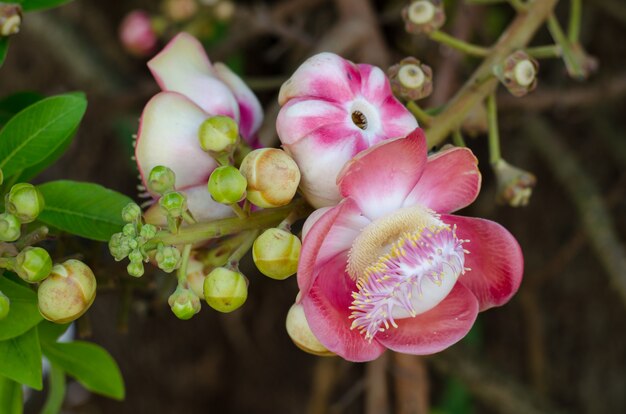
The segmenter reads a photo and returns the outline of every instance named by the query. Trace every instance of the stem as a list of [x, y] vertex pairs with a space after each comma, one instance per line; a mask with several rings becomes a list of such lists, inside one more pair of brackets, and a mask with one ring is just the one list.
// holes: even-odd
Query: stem
[[189, 224], [193, 224], [197, 222], [195, 219], [188, 210], [184, 212], [183, 213], [182, 217], [185, 222]]
[[458, 129], [452, 132], [452, 140], [455, 146], [460, 147], [467, 147], [467, 146], [460, 130], [461, 129]]
[[418, 121], [422, 122], [425, 126], [429, 126], [432, 121], [433, 117], [420, 108], [415, 101], [409, 101], [407, 104], [407, 108], [415, 117]]
[[556, 17], [553, 14], [548, 17], [548, 28], [555, 42], [561, 47], [563, 59], [571, 75], [577, 78], [584, 78], [585, 76], [584, 72], [580, 64], [580, 61], [575, 57], [570, 43], [568, 39], [565, 35], [561, 26]]
[[177, 273], [178, 285], [182, 287], [184, 285], [187, 273], [187, 269], [190, 256], [191, 252], [192, 244], [186, 244], [183, 249], [181, 257], [181, 264], [179, 268]]
[[245, 218], [249, 215], [236, 203], [232, 203], [234, 204], [228, 204], [239, 218]]
[[571, 0], [571, 3], [568, 30], [568, 38], [570, 43], [575, 44], [579, 42], [579, 38], [581, 26], [582, 12], [582, 0]]
[[45, 225], [36, 229], [30, 233], [23, 237], [15, 244], [17, 249], [21, 251], [26, 247], [31, 246], [43, 240], [47, 237], [49, 230]]
[[49, 381], [49, 387], [48, 394], [45, 405], [42, 409], [41, 414], [55, 414], [60, 412], [65, 398], [66, 390], [66, 381], [65, 372], [60, 367], [53, 363], [51, 363], [48, 379]]
[[558, 45], [546, 45], [542, 46], [531, 47], [524, 50], [528, 55], [537, 59], [552, 58], [562, 58], [562, 48]]
[[528, 4], [523, 0], [508, 0], [508, 1], [515, 10], [519, 12], [522, 12], [528, 9]]
[[6, 269], [12, 271], [15, 269], [15, 265], [16, 259], [12, 257], [0, 257], [0, 268]]
[[497, 116], [497, 107], [495, 93], [493, 93], [487, 97], [488, 136], [490, 159], [491, 166], [495, 166], [497, 162], [501, 159], [499, 130]]
[[234, 250], [230, 256], [227, 261], [227, 267], [233, 270], [237, 270], [239, 262], [245, 255], [250, 249], [256, 239], [258, 235], [260, 230], [256, 229], [247, 232], [246, 236], [242, 241], [240, 245]]
[[484, 57], [488, 56], [491, 49], [480, 46], [474, 45], [456, 38], [438, 30], [436, 30], [430, 33], [430, 38], [433, 40], [458, 50], [471, 56]]

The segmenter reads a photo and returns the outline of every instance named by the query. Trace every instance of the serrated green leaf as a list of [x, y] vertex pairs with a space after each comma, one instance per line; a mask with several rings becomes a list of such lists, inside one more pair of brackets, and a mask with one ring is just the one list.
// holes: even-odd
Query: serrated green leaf
[[121, 215], [121, 211], [127, 204], [133, 202], [130, 198], [122, 194], [96, 184], [62, 180], [47, 183], [38, 186], [45, 199], [45, 207], [38, 219], [44, 223], [76, 235], [98, 241], [108, 241], [113, 234], [120, 231], [124, 224]]
[[115, 399], [122, 400], [125, 394], [124, 383], [119, 368], [114, 360], [104, 348], [91, 343], [80, 341], [66, 343], [42, 343], [44, 355], [53, 363], [57, 365], [83, 385], [86, 389]]
[[1, 68], [6, 58], [8, 51], [9, 44], [9, 40], [8, 37], [2, 37], [4, 38], [0, 38], [0, 68]]
[[6, 179], [19, 171], [44, 161], [52, 154], [66, 141], [69, 134], [77, 128], [85, 112], [87, 103], [85, 98], [75, 94], [67, 94], [44, 99], [21, 111], [8, 121], [0, 132], [0, 166]]
[[10, 311], [6, 318], [0, 320], [0, 341], [6, 340], [23, 334], [41, 322], [43, 319], [38, 310], [37, 303], [37, 296], [35, 292], [10, 280], [4, 276], [0, 276], [0, 290], [10, 299]]
[[24, 12], [28, 12], [47, 9], [59, 6], [72, 1], [73, 0], [19, 0], [15, 1], [12, 2], [16, 2], [21, 4]]
[[0, 125], [4, 125], [9, 119], [22, 110], [44, 98], [41, 94], [34, 92], [27, 92], [18, 92], [0, 99]]
[[22, 385], [3, 376], [0, 376], [0, 413], [13, 414], [23, 414], [22, 393]]
[[37, 390], [42, 390], [42, 371], [41, 350], [38, 335], [38, 331], [35, 327], [20, 336], [16, 337], [4, 341], [0, 341], [0, 374], [20, 383], [28, 386]]

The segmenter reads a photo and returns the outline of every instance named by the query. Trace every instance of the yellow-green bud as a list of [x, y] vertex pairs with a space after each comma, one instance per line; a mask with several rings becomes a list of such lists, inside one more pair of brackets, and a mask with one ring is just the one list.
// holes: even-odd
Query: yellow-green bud
[[122, 213], [122, 219], [127, 223], [132, 223], [136, 221], [141, 215], [141, 208], [135, 203], [129, 203], [123, 208]]
[[143, 262], [139, 261], [132, 261], [128, 264], [127, 268], [127, 272], [130, 276], [135, 277], [139, 277], [143, 276], [144, 272], [144, 267]]
[[94, 301], [96, 294], [96, 279], [92, 271], [86, 264], [74, 259], [70, 259], [53, 267], [49, 277], [40, 284], [38, 290], [38, 301], [39, 311], [45, 319], [57, 323], [69, 323], [84, 314]]
[[111, 238], [108, 245], [110, 253], [114, 257], [116, 261], [120, 261], [127, 257], [132, 250], [129, 245], [127, 236], [120, 232], [121, 233], [115, 233]]
[[254, 262], [259, 270], [265, 275], [273, 279], [282, 280], [296, 273], [301, 247], [301, 243], [298, 237], [287, 231], [276, 228], [271, 228], [262, 233], [254, 242], [252, 252]]
[[174, 190], [175, 182], [175, 173], [170, 168], [163, 166], [155, 166], [151, 171], [148, 178], [147, 183], [148, 189], [154, 193], [163, 194], [169, 191]]
[[294, 344], [304, 351], [308, 353], [320, 356], [332, 356], [334, 354], [321, 344], [312, 332], [306, 319], [302, 305], [294, 303], [287, 314], [286, 325], [287, 332]]
[[197, 296], [200, 298], [204, 298], [204, 282], [206, 278], [206, 274], [204, 272], [204, 264], [200, 261], [192, 257], [190, 257], [188, 262], [186, 280], [188, 288]]
[[210, 176], [208, 183], [208, 190], [214, 200], [220, 203], [231, 204], [241, 201], [245, 196], [247, 184], [247, 181], [237, 168], [230, 166], [222, 166], [215, 169]]
[[141, 251], [142, 250], [137, 249], [133, 249], [128, 256], [130, 262], [136, 263], [141, 262], [144, 260], [144, 257]]
[[300, 172], [296, 163], [288, 154], [281, 150], [273, 148], [265, 148], [252, 151], [244, 159], [240, 167], [240, 171], [247, 181], [247, 199], [254, 204], [263, 208], [270, 208], [282, 206], [288, 204], [294, 196], [300, 181]]
[[225, 116], [214, 116], [205, 120], [200, 126], [198, 134], [200, 144], [203, 150], [215, 154], [231, 154], [236, 147], [239, 136], [238, 124], [232, 118]]
[[159, 204], [166, 214], [174, 218], [181, 217], [187, 208], [187, 202], [184, 193], [172, 191], [165, 194], [159, 200]]
[[16, 240], [20, 237], [21, 233], [21, 224], [18, 218], [12, 214], [6, 213], [2, 213], [0, 216], [0, 241], [7, 242], [12, 242]]
[[140, 237], [147, 241], [148, 240], [156, 236], [157, 230], [156, 226], [155, 226], [151, 224], [143, 224], [141, 228], [140, 233]]
[[49, 254], [45, 249], [38, 247], [27, 247], [17, 255], [15, 265], [15, 271], [22, 280], [31, 283], [36, 283], [41, 281], [46, 278], [50, 274], [52, 267], [52, 260]]
[[7, 317], [10, 310], [10, 299], [0, 291], [0, 320], [1, 320]]
[[44, 208], [45, 205], [43, 196], [37, 188], [31, 184], [27, 183], [18, 183], [13, 186], [7, 195], [5, 201], [7, 212], [16, 215], [21, 223], [29, 223], [35, 220]]
[[405, 28], [407, 32], [416, 34], [419, 33], [430, 33], [440, 28], [445, 22], [446, 18], [442, 2], [441, 0], [413, 0], [411, 4], [405, 7], [402, 11], [402, 16], [405, 22]]
[[6, 36], [17, 34], [20, 30], [22, 19], [22, 7], [18, 4], [12, 4], [0, 3], [0, 38]]
[[246, 301], [248, 292], [247, 281], [244, 275], [238, 272], [222, 267], [220, 267], [213, 270], [205, 279], [203, 288], [205, 301], [214, 309], [220, 312], [227, 313], [234, 311], [243, 305]]
[[173, 294], [169, 297], [168, 302], [172, 311], [176, 316], [178, 318], [182, 320], [188, 320], [201, 310], [200, 300], [191, 290], [182, 288], [179, 286]]
[[157, 263], [158, 267], [167, 273], [174, 271], [178, 266], [180, 261], [181, 255], [180, 251], [176, 248], [172, 246], [167, 246], [159, 245], [155, 258]]

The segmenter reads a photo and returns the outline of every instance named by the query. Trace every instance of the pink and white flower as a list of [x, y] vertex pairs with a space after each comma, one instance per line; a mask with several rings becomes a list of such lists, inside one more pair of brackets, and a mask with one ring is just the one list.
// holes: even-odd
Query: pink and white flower
[[417, 127], [417, 122], [407, 109], [393, 96], [389, 82], [382, 69], [366, 64], [355, 64], [332, 53], [320, 53], [310, 58], [299, 67], [290, 79], [282, 85], [279, 95], [279, 102], [282, 107], [277, 118], [277, 132], [285, 150], [290, 153], [297, 163], [302, 173], [301, 188], [308, 201], [315, 207], [335, 205], [341, 198], [336, 182], [337, 175], [345, 163], [358, 153], [388, 138], [404, 137]]
[[149, 101], [142, 114], [135, 155], [143, 183], [154, 166], [165, 165], [176, 173], [176, 189], [187, 193], [189, 209], [198, 220], [207, 220], [231, 214], [231, 209], [227, 206], [214, 202], [206, 189], [208, 178], [217, 165], [216, 161], [200, 147], [198, 136], [199, 127], [205, 119], [215, 115], [224, 115], [232, 118], [238, 123], [241, 136], [252, 145], [256, 145], [256, 132], [260, 127], [263, 116], [261, 105], [253, 93], [237, 75], [221, 63], [212, 64], [200, 42], [188, 33], [181, 33], [171, 40], [165, 49], [148, 62], [148, 66], [162, 90]]
[[456, 216], [449, 214], [472, 203], [479, 192], [481, 180], [476, 159], [470, 150], [463, 148], [449, 149], [427, 158], [423, 131], [417, 129], [406, 138], [386, 141], [357, 155], [340, 173], [338, 183], [343, 200], [336, 206], [319, 209], [309, 217], [303, 230], [303, 243], [298, 272], [301, 303], [312, 332], [327, 349], [351, 361], [365, 361], [375, 359], [387, 348], [400, 352], [414, 354], [431, 354], [445, 349], [465, 336], [473, 324], [478, 312], [506, 303], [519, 288], [523, 271], [523, 259], [520, 248], [513, 236], [499, 224], [484, 219]]

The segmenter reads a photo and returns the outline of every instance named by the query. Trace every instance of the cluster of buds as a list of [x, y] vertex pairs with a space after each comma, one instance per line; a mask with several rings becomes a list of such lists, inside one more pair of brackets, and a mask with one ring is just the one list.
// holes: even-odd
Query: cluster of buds
[[0, 215], [0, 241], [7, 242], [13, 242], [20, 238], [21, 234], [21, 225], [33, 222], [43, 210], [45, 205], [43, 197], [40, 191], [36, 187], [31, 184], [25, 183], [18, 183], [13, 186], [10, 191], [5, 197], [5, 207], [6, 211]]
[[417, 59], [413, 57], [408, 57], [403, 59], [398, 63], [390, 67], [388, 71], [390, 82], [394, 95], [405, 100], [419, 100], [427, 97], [432, 93], [433, 85], [432, 79], [433, 75], [432, 69], [428, 66], [422, 63]]
[[442, 0], [414, 0], [402, 10], [402, 16], [404, 20], [406, 32], [415, 34], [422, 33], [427, 34], [439, 29], [445, 23], [446, 17]]
[[527, 205], [532, 194], [532, 190], [536, 183], [536, 177], [531, 173], [513, 166], [502, 159], [500, 159], [493, 167], [497, 180], [497, 192], [496, 199], [499, 203], [509, 205], [513, 207], [518, 207]]
[[17, 4], [9, 3], [0, 3], [0, 38], [16, 34], [20, 31], [22, 20], [22, 9], [21, 5]]
[[500, 64], [495, 66], [493, 70], [496, 76], [508, 90], [511, 94], [517, 97], [521, 97], [534, 90], [537, 84], [537, 75], [539, 67], [538, 61], [531, 57], [525, 51], [516, 51], [510, 55]]

